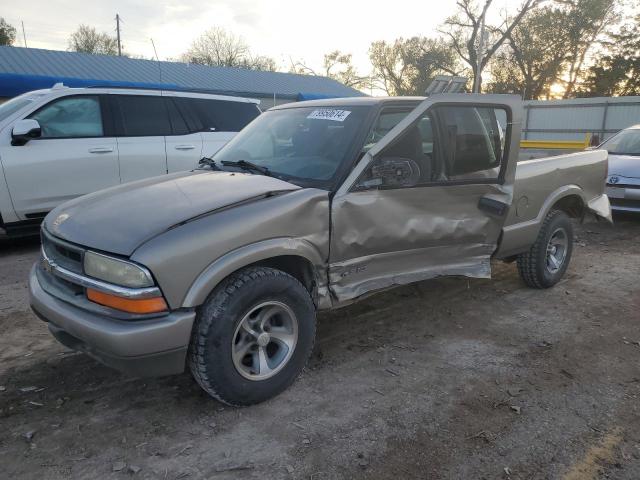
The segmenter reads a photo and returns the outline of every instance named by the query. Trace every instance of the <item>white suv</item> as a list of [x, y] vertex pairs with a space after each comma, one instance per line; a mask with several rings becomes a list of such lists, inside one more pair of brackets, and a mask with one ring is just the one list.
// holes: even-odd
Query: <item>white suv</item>
[[259, 115], [258, 100], [178, 91], [107, 88], [68, 88], [59, 84], [50, 89], [29, 92], [0, 105], [0, 203], [0, 234], [16, 235], [34, 230], [48, 211], [66, 200], [118, 184], [173, 172], [194, 169], [202, 157], [210, 157], [246, 125]]

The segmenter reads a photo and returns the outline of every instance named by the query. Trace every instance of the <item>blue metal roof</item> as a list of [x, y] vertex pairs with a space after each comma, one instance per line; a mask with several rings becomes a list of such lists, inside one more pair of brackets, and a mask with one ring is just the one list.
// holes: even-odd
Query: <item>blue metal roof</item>
[[295, 100], [300, 97], [349, 97], [366, 95], [359, 91], [326, 77], [274, 72], [266, 72], [224, 67], [213, 67], [175, 62], [145, 60], [105, 55], [95, 55], [73, 52], [2, 46], [0, 50], [0, 96], [12, 96], [38, 88], [47, 88], [60, 81], [69, 86], [103, 85], [108, 86], [129, 86], [134, 85], [151, 88], [184, 89], [231, 95], [271, 97], [275, 92], [276, 97]]

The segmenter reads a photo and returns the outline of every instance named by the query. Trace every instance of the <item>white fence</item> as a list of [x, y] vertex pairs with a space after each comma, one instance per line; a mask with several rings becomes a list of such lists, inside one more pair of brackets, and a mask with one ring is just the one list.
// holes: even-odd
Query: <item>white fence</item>
[[600, 140], [604, 140], [620, 130], [636, 124], [640, 124], [640, 97], [600, 97], [592, 98], [544, 101], [528, 101], [524, 102], [525, 113], [523, 127], [523, 140], [584, 140], [587, 134], [598, 135]]

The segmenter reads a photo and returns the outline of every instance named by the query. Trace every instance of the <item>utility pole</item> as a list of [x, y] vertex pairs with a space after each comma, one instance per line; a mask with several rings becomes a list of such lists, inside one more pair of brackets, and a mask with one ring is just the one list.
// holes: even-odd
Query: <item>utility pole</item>
[[25, 30], [24, 23], [25, 22], [21, 21], [22, 29], [24, 44], [25, 48], [28, 48], [27, 45], [26, 35]]
[[118, 52], [118, 56], [122, 56], [121, 46], [120, 27], [120, 19], [119, 14], [116, 14], [116, 18], [115, 16], [116, 22], [117, 40]]
[[477, 58], [476, 74], [474, 80], [473, 93], [480, 93], [481, 85], [481, 73], [482, 63], [484, 52], [485, 30], [485, 17], [486, 11], [484, 11], [480, 19], [479, 39], [478, 43]]

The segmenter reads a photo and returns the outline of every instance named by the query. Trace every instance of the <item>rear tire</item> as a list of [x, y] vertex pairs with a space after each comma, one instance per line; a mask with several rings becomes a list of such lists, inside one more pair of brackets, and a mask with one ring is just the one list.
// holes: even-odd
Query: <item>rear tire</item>
[[316, 317], [315, 307], [307, 290], [298, 280], [279, 270], [263, 267], [249, 267], [233, 274], [221, 283], [211, 294], [204, 305], [198, 311], [189, 350], [189, 366], [196, 381], [209, 394], [224, 403], [234, 406], [245, 406], [262, 402], [284, 391], [298, 376], [308, 361], [315, 339]]
[[573, 228], [570, 218], [561, 210], [552, 210], [544, 220], [536, 240], [529, 251], [518, 256], [517, 263], [519, 273], [524, 282], [530, 287], [539, 289], [552, 287], [562, 278], [568, 267], [571, 258], [573, 247]]

